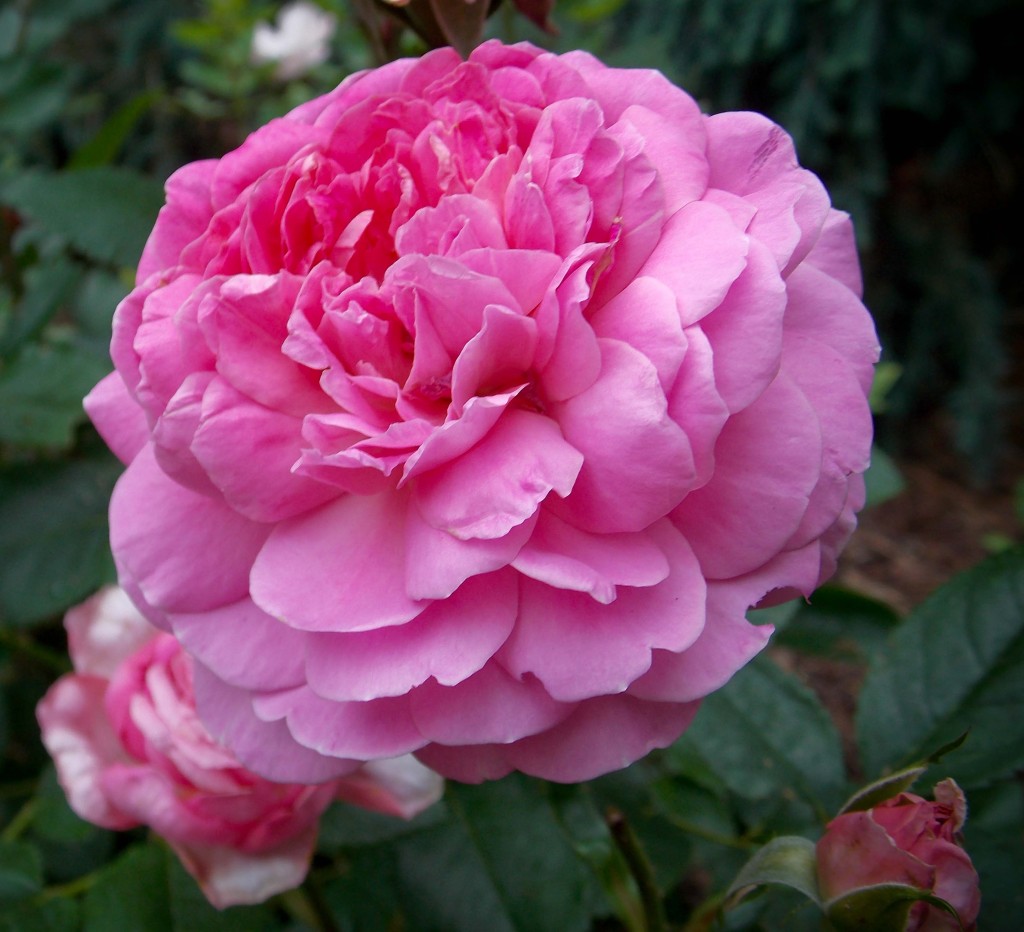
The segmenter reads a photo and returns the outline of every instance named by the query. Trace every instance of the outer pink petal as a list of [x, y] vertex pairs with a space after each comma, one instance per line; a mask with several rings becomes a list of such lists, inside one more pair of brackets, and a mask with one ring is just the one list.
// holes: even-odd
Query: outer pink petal
[[781, 375], [753, 405], [731, 418], [723, 430], [715, 450], [716, 466], [710, 483], [689, 495], [672, 514], [672, 520], [692, 544], [705, 574], [712, 579], [735, 577], [752, 571], [778, 553], [802, 520], [821, 468], [821, 438], [816, 415], [797, 388]]
[[[272, 410], [254, 402], [220, 378], [214, 378], [203, 397], [201, 418], [190, 447], [211, 480], [234, 510], [254, 521], [273, 523], [305, 512], [338, 496], [336, 488], [292, 472], [292, 468], [300, 457], [303, 445], [301, 421], [295, 417]], [[239, 456], [239, 449], [245, 449], [245, 456]]]
[[307, 875], [315, 844], [318, 826], [314, 825], [270, 849], [249, 854], [236, 848], [206, 844], [196, 845], [179, 842], [169, 842], [185, 867], [195, 878], [209, 901], [220, 910], [231, 906], [261, 903], [276, 894], [299, 886]]
[[696, 322], [720, 305], [729, 289], [744, 268], [748, 249], [748, 237], [736, 228], [730, 216], [720, 207], [706, 202], [693, 202], [683, 207], [666, 222], [657, 245], [638, 274], [660, 280], [673, 292], [684, 327]]
[[525, 411], [513, 410], [508, 412], [481, 442], [457, 460], [420, 478], [416, 486], [415, 499], [419, 512], [428, 523], [461, 539], [494, 539], [502, 537], [533, 515], [542, 501], [553, 491], [564, 498], [571, 491], [583, 461], [582, 454], [563, 438], [557, 424], [544, 416]]
[[[128, 575], [148, 603], [162, 609], [183, 612], [204, 611], [234, 602], [247, 595], [249, 570], [268, 533], [268, 528], [248, 521], [219, 502], [190, 491], [170, 480], [155, 463], [150, 447], [145, 449], [131, 464], [116, 485], [110, 507], [111, 546]], [[196, 560], [196, 554], [204, 554], [204, 559]]]
[[460, 747], [447, 746], [439, 744], [430, 744], [416, 752], [416, 757], [429, 767], [447, 778], [465, 783], [476, 784], [491, 780], [497, 780], [512, 772], [514, 768], [507, 758], [507, 747], [503, 745], [480, 745]]
[[806, 264], [815, 267], [844, 285], [859, 298], [863, 293], [863, 285], [852, 221], [847, 213], [833, 209], [827, 217], [817, 241], [805, 260]]
[[320, 698], [307, 688], [302, 687], [274, 696], [255, 697], [254, 708], [259, 717], [272, 721], [285, 716], [289, 731], [297, 741], [320, 754], [330, 757], [366, 761], [373, 759], [399, 756], [422, 747], [427, 742], [416, 727], [410, 713], [407, 695], [357, 702], [336, 702]]
[[875, 822], [869, 811], [845, 813], [828, 824], [825, 833], [816, 846], [819, 889], [826, 903], [854, 889], [882, 883], [901, 883], [930, 890], [934, 877], [933, 869], [908, 853], [897, 848], [884, 829]]
[[706, 623], [697, 640], [682, 652], [654, 651], [650, 670], [630, 685], [629, 693], [643, 699], [658, 701], [687, 702], [702, 698], [722, 686], [765, 646], [773, 631], [772, 625], [749, 623], [745, 617], [748, 609], [760, 602], [769, 592], [782, 586], [799, 589], [813, 587], [817, 581], [819, 562], [813, 547], [800, 551], [781, 554], [757, 571], [737, 579], [709, 583], [707, 593]]
[[303, 682], [303, 664], [307, 636], [265, 613], [247, 597], [232, 604], [201, 613], [174, 613], [169, 617], [175, 634], [187, 651], [227, 683], [245, 689], [279, 689], [293, 686]]
[[513, 528], [502, 538], [461, 540], [427, 523], [420, 515], [414, 503], [407, 511], [405, 535], [406, 569], [405, 583], [407, 595], [413, 599], [445, 599], [472, 577], [502, 569], [512, 562], [533, 533], [537, 520], [536, 515]]
[[145, 445], [148, 439], [149, 428], [143, 411], [130, 395], [119, 372], [112, 372], [101, 380], [87, 395], [83, 403], [85, 410], [103, 439], [119, 459], [127, 465]]
[[405, 594], [405, 556], [404, 551], [405, 497], [387, 493], [375, 496], [347, 495], [308, 514], [277, 524], [251, 568], [251, 597], [260, 608], [294, 628], [307, 631], [363, 631], [403, 623], [419, 615], [428, 603], [411, 599]]
[[769, 251], [755, 240], [750, 240], [746, 267], [734, 283], [720, 306], [701, 321], [700, 325], [711, 345], [713, 353], [715, 388], [734, 414], [748, 406], [760, 396], [778, 372], [783, 336], [783, 315], [786, 308], [786, 286]]
[[617, 340], [628, 344], [645, 355], [656, 368], [661, 386], [667, 395], [675, 380], [687, 349], [687, 341], [680, 323], [674, 295], [661, 281], [647, 277], [641, 277], [634, 280], [590, 317], [590, 324], [598, 336]]
[[670, 511], [682, 498], [695, 474], [689, 442], [679, 426], [668, 417], [666, 400], [653, 364], [640, 352], [616, 340], [601, 339], [602, 371], [598, 381], [581, 394], [551, 409], [567, 441], [582, 453], [585, 461], [570, 497], [552, 509], [578, 527], [600, 532], [640, 531]]
[[103, 710], [107, 680], [92, 676], [67, 675], [55, 682], [38, 705], [36, 712], [44, 745], [54, 761], [59, 781], [73, 810], [84, 819], [102, 827], [118, 830], [134, 827], [138, 822], [122, 811], [103, 793], [102, 774], [110, 764], [128, 760], [124, 750]]
[[364, 808], [410, 819], [440, 800], [444, 792], [444, 780], [440, 775], [424, 766], [413, 756], [405, 755], [398, 758], [370, 761], [352, 774], [340, 779], [337, 786], [337, 798]]
[[515, 743], [507, 748], [507, 758], [517, 770], [552, 781], [568, 783], [587, 780], [627, 766], [656, 748], [668, 747], [688, 727], [696, 713], [698, 704], [648, 703], [626, 696], [602, 696], [584, 702], [562, 723], [547, 731]]
[[167, 201], [160, 211], [156, 225], [146, 244], [139, 262], [137, 277], [139, 283], [155, 272], [166, 270], [178, 266], [183, 249], [204, 231], [213, 213], [210, 197], [210, 186], [217, 160], [209, 159], [190, 163], [175, 171], [168, 179], [165, 185]]
[[321, 755], [296, 741], [283, 720], [265, 721], [257, 717], [253, 709], [251, 692], [230, 685], [209, 671], [198, 661], [193, 664], [196, 707], [201, 719], [213, 738], [229, 748], [242, 765], [269, 780], [280, 782], [321, 782], [352, 772], [362, 762]]
[[306, 673], [309, 687], [323, 698], [339, 701], [354, 701], [401, 695], [433, 676], [441, 684], [452, 685], [465, 679], [480, 669], [503, 644], [512, 630], [519, 604], [515, 573], [507, 571], [479, 576], [465, 582], [450, 598], [434, 603], [413, 620], [401, 625], [363, 632], [307, 636]]
[[700, 325], [695, 325], [684, 331], [687, 341], [687, 352], [674, 385], [668, 394], [668, 410], [670, 418], [684, 430], [691, 447], [695, 468], [695, 475], [690, 488], [698, 488], [706, 484], [714, 469], [714, 448], [720, 433], [729, 416], [729, 410], [717, 389], [714, 380], [714, 355], [710, 344]]
[[865, 395], [870, 389], [874, 373], [873, 365], [879, 358], [880, 348], [871, 317], [857, 296], [839, 281], [811, 266], [803, 264], [786, 280], [789, 299], [785, 321], [787, 334], [806, 336], [832, 347], [847, 361], [856, 375]]
[[68, 637], [68, 648], [77, 673], [110, 678], [121, 663], [159, 633], [146, 620], [123, 590], [114, 586], [107, 586], [82, 603], [68, 610], [63, 621]]
[[578, 529], [547, 512], [542, 512], [536, 530], [511, 564], [524, 575], [559, 589], [569, 589], [587, 593], [599, 602], [608, 603], [615, 599], [617, 585], [636, 586], [652, 586], [664, 580], [670, 571], [669, 562], [650, 534], [645, 532], [630, 534], [592, 534]]
[[522, 581], [520, 613], [515, 630], [497, 657], [508, 671], [520, 677], [528, 673], [536, 675], [553, 698], [563, 702], [622, 692], [650, 667], [652, 648], [682, 651], [696, 640], [705, 623], [705, 583], [698, 564], [686, 541], [665, 521], [649, 531], [669, 560], [670, 570], [667, 580], [647, 588], [619, 587], [617, 600], [604, 606], [585, 594], [555, 589], [529, 580]]
[[418, 729], [429, 740], [447, 745], [469, 745], [504, 744], [550, 729], [572, 712], [576, 704], [559, 702], [549, 695], [535, 678], [528, 676], [519, 681], [511, 676], [496, 663], [489, 663], [480, 671], [459, 684], [448, 687], [430, 681], [410, 693], [410, 708]]

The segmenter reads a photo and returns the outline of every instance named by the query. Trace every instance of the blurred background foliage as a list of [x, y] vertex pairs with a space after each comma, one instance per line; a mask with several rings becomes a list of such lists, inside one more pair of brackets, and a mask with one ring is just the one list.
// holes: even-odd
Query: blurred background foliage
[[[254, 25], [273, 18], [281, 4], [246, 0], [15, 0], [0, 11], [0, 929], [228, 929], [289, 928], [424, 929], [642, 929], [637, 891], [603, 816], [610, 805], [626, 813], [652, 860], [675, 927], [711, 929], [719, 895], [754, 848], [779, 831], [815, 833], [856, 781], [926, 754], [973, 722], [977, 732], [951, 767], [970, 792], [974, 812], [967, 837], [983, 875], [990, 929], [1024, 912], [1014, 870], [1024, 856], [1018, 771], [1024, 769], [1019, 723], [1024, 712], [1024, 554], [1002, 539], [1003, 554], [949, 587], [904, 621], [878, 601], [834, 587], [810, 605], [775, 609], [782, 659], [809, 656], [852, 666], [853, 690], [868, 671], [861, 711], [839, 728], [793, 671], [761, 659], [708, 703], [695, 728], [670, 752], [581, 788], [552, 787], [526, 779], [452, 789], [445, 802], [407, 827], [340, 806], [329, 811], [314, 874], [317, 901], [284, 897], [267, 907], [215, 914], [168, 852], [135, 833], [115, 836], [82, 823], [67, 809], [38, 739], [33, 707], [54, 677], [68, 668], [60, 616], [114, 576], [107, 543], [106, 505], [120, 467], [85, 420], [80, 398], [111, 368], [107, 351], [112, 310], [131, 286], [135, 265], [162, 199], [162, 180], [187, 160], [220, 156], [262, 123], [388, 55], [420, 53], [419, 39], [393, 26], [369, 36], [354, 2], [320, 0], [338, 20], [327, 61], [288, 81], [250, 59]], [[959, 471], [980, 486], [1022, 464], [1010, 455], [1020, 418], [1021, 374], [1011, 365], [1022, 347], [1022, 85], [1014, 0], [558, 0], [553, 36], [527, 21], [505, 0], [488, 23], [490, 33], [563, 50], [582, 46], [614, 65], [658, 67], [712, 110], [752, 108], [764, 111], [792, 131], [803, 163], [824, 178], [836, 205], [854, 214], [863, 252], [868, 303], [878, 320], [888, 363], [877, 401], [883, 447], [920, 457], [951, 443], [959, 450]], [[725, 922], [728, 929], [818, 928], [818, 918], [790, 901], [747, 902]], [[925, 652], [945, 684], [916, 720], [892, 731], [893, 710], [914, 700], [892, 657], [917, 665]], [[899, 477], [884, 458], [872, 472], [875, 501], [899, 491]], [[975, 652], [980, 641], [988, 645], [973, 668], [948, 662]]]

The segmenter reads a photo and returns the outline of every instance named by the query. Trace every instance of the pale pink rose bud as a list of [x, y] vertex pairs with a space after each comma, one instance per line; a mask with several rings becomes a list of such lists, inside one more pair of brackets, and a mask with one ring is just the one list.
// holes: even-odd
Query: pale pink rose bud
[[934, 802], [906, 791], [866, 811], [847, 812], [832, 820], [817, 845], [817, 867], [820, 894], [827, 910], [844, 896], [880, 885], [897, 884], [926, 891], [949, 903], [958, 914], [960, 922], [938, 905], [916, 901], [909, 911], [905, 932], [973, 932], [980, 908], [979, 878], [962, 844], [961, 832], [966, 816], [966, 801], [958, 785], [948, 778], [936, 785]]
[[55, 763], [58, 776], [73, 810], [86, 821], [115, 830], [146, 824], [166, 840], [215, 906], [261, 902], [273, 894], [300, 884], [308, 868], [322, 811], [337, 797], [367, 807], [409, 818], [441, 796], [442, 780], [413, 759], [380, 762], [372, 773], [356, 767], [351, 774], [319, 785], [272, 783], [249, 772], [211, 738], [196, 715], [192, 689], [192, 662], [173, 637], [152, 629], [119, 589], [106, 589], [68, 613], [66, 623], [75, 672], [57, 680], [36, 709], [43, 740]]
[[582, 51], [556, 56], [529, 45], [486, 42], [463, 60], [450, 48], [362, 73], [255, 132], [233, 153], [182, 167], [167, 181], [167, 198], [140, 261], [136, 287], [115, 312], [112, 354], [117, 369], [86, 400], [95, 425], [128, 467], [111, 500], [111, 541], [122, 585], [153, 623], [174, 634], [195, 659], [196, 703], [205, 725], [248, 767], [274, 780], [318, 781], [349, 772], [352, 763], [415, 755], [428, 766], [456, 779], [479, 782], [516, 770], [558, 781], [580, 781], [623, 767], [680, 736], [704, 698], [763, 649], [772, 631], [745, 618], [752, 605], [808, 593], [830, 575], [862, 504], [873, 429], [867, 399], [879, 346], [864, 304], [852, 228], [778, 126], [757, 113], [702, 114], [694, 100], [655, 71], [610, 69]]
[[275, 75], [283, 81], [298, 77], [327, 60], [330, 49], [329, 45], [336, 28], [336, 17], [315, 4], [304, 0], [296, 0], [281, 8], [274, 26], [262, 21], [255, 26], [252, 41], [252, 60], [257, 64], [276, 63]]

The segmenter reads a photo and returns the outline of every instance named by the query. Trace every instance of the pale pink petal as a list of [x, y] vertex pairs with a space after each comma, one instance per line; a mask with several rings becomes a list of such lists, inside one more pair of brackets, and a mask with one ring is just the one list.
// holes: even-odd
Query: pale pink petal
[[688, 727], [696, 713], [698, 704], [648, 703], [626, 696], [601, 696], [580, 704], [571, 716], [555, 727], [509, 746], [506, 752], [508, 761], [518, 770], [553, 782], [572, 783], [587, 780], [624, 767], [655, 749], [669, 746]]
[[[187, 651], [227, 683], [245, 689], [279, 689], [296, 685], [302, 681], [306, 640], [307, 636], [265, 613], [247, 597], [237, 602], [205, 612], [171, 614], [170, 621], [176, 636]], [[232, 637], [229, 632], [234, 630], [242, 633], [240, 637]]]
[[137, 277], [139, 283], [152, 274], [177, 265], [181, 253], [187, 245], [204, 232], [213, 212], [210, 200], [210, 186], [217, 160], [209, 159], [187, 164], [173, 173], [165, 183], [167, 202], [158, 215], [157, 224], [147, 242], [139, 262]]
[[575, 707], [575, 703], [559, 702], [550, 696], [536, 678], [529, 676], [519, 679], [512, 677], [497, 663], [490, 663], [473, 676], [453, 686], [443, 686], [430, 680], [410, 693], [410, 708], [418, 729], [429, 740], [447, 745], [470, 745], [505, 744], [549, 729], [569, 715]]
[[347, 495], [308, 514], [277, 524], [253, 563], [251, 573], [251, 597], [262, 610], [301, 631], [363, 631], [403, 623], [419, 615], [428, 603], [411, 599], [405, 594], [404, 534], [406, 502], [404, 498], [386, 494], [370, 497]]
[[299, 743], [326, 757], [367, 761], [373, 759], [399, 756], [422, 747], [427, 742], [415, 725], [409, 709], [408, 696], [389, 697], [357, 702], [336, 702], [320, 698], [307, 688], [301, 687], [278, 697], [255, 697], [254, 704], [257, 715], [272, 720], [283, 714], [289, 731]]
[[507, 571], [472, 578], [447, 599], [430, 604], [418, 617], [402, 625], [346, 634], [318, 634], [308, 636], [305, 670], [309, 687], [323, 698], [344, 702], [402, 695], [432, 677], [445, 686], [457, 684], [479, 670], [504, 643], [512, 629], [519, 604], [515, 573]]
[[311, 826], [301, 833], [282, 842], [274, 848], [250, 853], [230, 847], [204, 844], [198, 845], [171, 841], [171, 846], [189, 872], [196, 879], [210, 903], [220, 910], [231, 906], [262, 903], [274, 895], [298, 887], [305, 878], [314, 850], [317, 832], [316, 826]]
[[148, 442], [148, 425], [143, 411], [130, 395], [120, 374], [115, 370], [99, 382], [84, 399], [83, 405], [90, 419], [103, 439], [119, 459], [127, 465]]
[[648, 532], [626, 534], [591, 534], [566, 523], [548, 512], [542, 512], [536, 530], [511, 563], [514, 568], [525, 575], [559, 589], [569, 589], [587, 593], [599, 602], [608, 603], [614, 600], [617, 586], [652, 586], [664, 580], [669, 572], [669, 561]]
[[[239, 516], [221, 503], [188, 490], [169, 479], [156, 464], [149, 447], [133, 461], [115, 487], [110, 510], [111, 545], [123, 567], [147, 602], [161, 609], [182, 612], [204, 611], [230, 604], [247, 595], [249, 570], [270, 529]], [[217, 561], [197, 559], [197, 554], [218, 553]], [[174, 540], [174, 548], [168, 548], [167, 540]]]
[[707, 577], [714, 579], [738, 576], [757, 568], [777, 553], [800, 524], [819, 476], [821, 458], [821, 437], [815, 412], [795, 385], [781, 375], [753, 405], [731, 418], [723, 430], [715, 450], [715, 471], [709, 483], [691, 494], [672, 512], [672, 519], [691, 544]]
[[621, 292], [590, 317], [590, 323], [598, 337], [614, 339], [626, 343], [646, 356], [656, 368], [662, 388], [667, 395], [675, 380], [687, 349], [687, 341], [681, 327], [673, 293], [660, 281], [646, 276], [634, 280]]
[[159, 633], [146, 620], [123, 590], [114, 586], [107, 586], [82, 603], [69, 609], [63, 620], [68, 638], [68, 649], [77, 673], [109, 678], [121, 663]]
[[701, 328], [709, 341], [713, 352], [715, 389], [733, 413], [741, 411], [761, 395], [778, 372], [783, 338], [783, 314], [786, 308], [786, 287], [769, 252], [755, 240], [751, 240], [745, 268], [733, 284], [720, 306], [701, 321]]
[[729, 215], [719, 207], [706, 202], [693, 202], [683, 207], [669, 219], [663, 228], [656, 247], [638, 274], [658, 279], [673, 292], [684, 328], [701, 319], [720, 305], [726, 294], [745, 266], [748, 249], [748, 237], [736, 229]]
[[[221, 379], [215, 377], [203, 395], [200, 420], [191, 443], [191, 450], [215, 486], [222, 492], [227, 503], [237, 512], [254, 521], [273, 523], [306, 512], [338, 496], [338, 489], [302, 475], [294, 475], [292, 469], [300, 457], [303, 446], [302, 421], [254, 402]], [[246, 450], [244, 458], [237, 455], [240, 447]]]
[[605, 606], [583, 593], [553, 589], [525, 578], [522, 583], [519, 618], [514, 631], [497, 657], [505, 668], [518, 677], [532, 672], [555, 700], [569, 701], [622, 692], [650, 667], [652, 648], [682, 651], [696, 640], [705, 624], [705, 584], [698, 564], [686, 541], [665, 521], [651, 528], [649, 533], [663, 551], [671, 568], [667, 578], [658, 584], [642, 588], [619, 586], [616, 600]]
[[195, 699], [198, 713], [214, 739], [230, 747], [233, 754], [244, 766], [269, 780], [280, 782], [322, 782], [354, 771], [363, 762], [322, 755], [296, 741], [283, 720], [266, 721], [256, 716], [252, 704], [252, 695], [249, 691], [232, 686], [210, 672], [200, 663], [194, 663]]
[[38, 706], [36, 711], [43, 743], [55, 763], [58, 779], [72, 808], [80, 817], [102, 827], [118, 830], [134, 827], [138, 822], [119, 808], [104, 792], [101, 780], [102, 772], [113, 763], [129, 760], [110, 723], [98, 710], [102, 710], [107, 683], [103, 677], [66, 675], [53, 684]]
[[397, 758], [370, 761], [352, 774], [340, 779], [337, 785], [337, 798], [361, 807], [408, 819], [412, 818], [441, 799], [444, 791], [444, 780], [440, 775], [422, 765], [414, 756], [406, 755]]
[[428, 523], [460, 539], [498, 539], [534, 514], [551, 491], [564, 498], [572, 489], [584, 459], [581, 453], [565, 440], [556, 423], [541, 415], [526, 411], [513, 410], [508, 412], [483, 440], [457, 460], [419, 479], [415, 491], [416, 508]]
[[653, 365], [642, 353], [617, 340], [601, 339], [602, 369], [599, 380], [584, 392], [551, 410], [568, 442], [583, 454], [584, 461], [571, 496], [553, 511], [578, 527], [599, 532], [641, 531], [679, 503], [695, 474], [688, 440], [678, 425], [668, 417], [666, 400]]

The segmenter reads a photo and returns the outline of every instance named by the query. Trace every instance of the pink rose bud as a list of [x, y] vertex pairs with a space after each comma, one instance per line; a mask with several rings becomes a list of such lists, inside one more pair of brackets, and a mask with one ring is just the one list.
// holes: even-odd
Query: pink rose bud
[[947, 902], [958, 913], [959, 921], [940, 906], [919, 900], [910, 907], [905, 932], [940, 932], [975, 929], [980, 903], [978, 876], [961, 843], [960, 831], [966, 818], [966, 799], [954, 780], [946, 779], [936, 785], [934, 802], [905, 792], [866, 811], [847, 812], [832, 820], [816, 846], [819, 890], [827, 912], [843, 897], [882, 885], [900, 885], [925, 891]]
[[256, 902], [301, 883], [308, 869], [321, 813], [337, 797], [380, 811], [411, 817], [440, 797], [443, 781], [412, 758], [380, 762], [372, 772], [356, 768], [350, 775], [318, 785], [272, 783], [249, 772], [212, 740], [196, 715], [192, 689], [192, 662], [173, 637], [153, 630], [120, 589], [108, 588], [67, 613], [66, 624], [75, 673], [59, 678], [36, 709], [43, 741], [55, 762], [58, 778], [76, 814], [104, 828], [125, 829], [145, 824], [164, 837], [216, 907]]
[[580, 781], [620, 768], [677, 739], [706, 697], [764, 648], [772, 629], [747, 622], [749, 607], [810, 592], [831, 573], [862, 504], [873, 429], [867, 399], [879, 346], [864, 304], [852, 228], [778, 126], [757, 113], [702, 114], [694, 100], [655, 71], [610, 69], [583, 51], [556, 56], [527, 44], [484, 43], [464, 61], [449, 48], [362, 73], [258, 130], [234, 152], [178, 169], [140, 262], [136, 286], [114, 315], [113, 372], [86, 400], [94, 424], [128, 466], [111, 500], [111, 541], [122, 584], [151, 622], [176, 635], [195, 664], [196, 703], [205, 726], [249, 768], [272, 780], [314, 782], [349, 772], [353, 763], [410, 754], [456, 780], [483, 781], [517, 770], [556, 781]]

